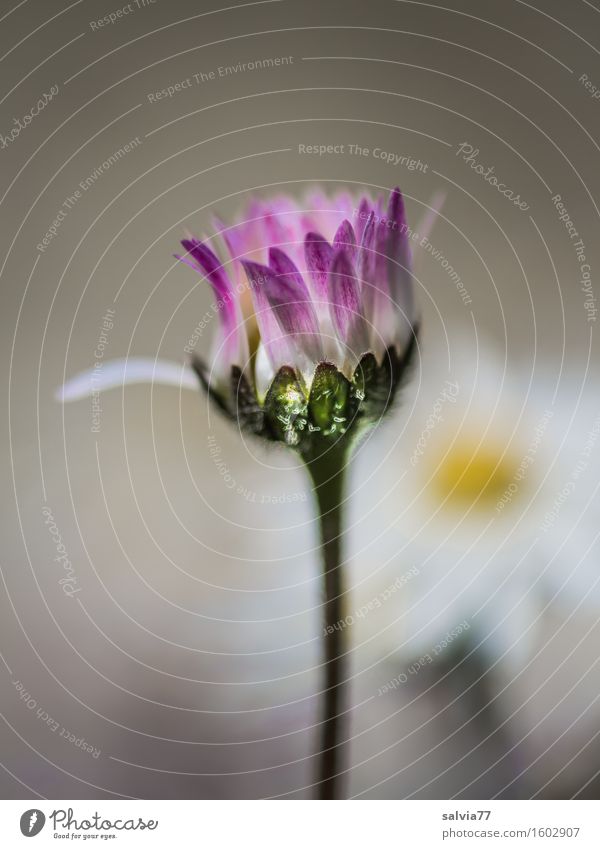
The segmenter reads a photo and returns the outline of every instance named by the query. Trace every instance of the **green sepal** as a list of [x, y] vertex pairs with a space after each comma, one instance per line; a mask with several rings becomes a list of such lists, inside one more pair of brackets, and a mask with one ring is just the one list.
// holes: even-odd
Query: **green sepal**
[[197, 356], [192, 356], [191, 365], [199, 379], [200, 382], [208, 397], [229, 420], [236, 421], [235, 413], [230, 409], [227, 399], [211, 385], [209, 374], [206, 364]]
[[384, 354], [381, 365], [378, 365], [372, 353], [365, 354], [356, 368], [353, 377], [353, 392], [359, 403], [360, 416], [371, 422], [380, 419], [387, 409], [394, 395], [396, 386], [395, 373], [395, 361], [397, 357], [394, 349], [390, 348]]
[[351, 425], [357, 409], [357, 405], [351, 391], [351, 385], [347, 378], [331, 363], [323, 362], [318, 365], [315, 371], [311, 387], [308, 405], [309, 415], [309, 433], [315, 432], [326, 438], [337, 438], [344, 435]]
[[352, 382], [352, 391], [358, 403], [358, 417], [366, 423], [373, 423], [382, 418], [390, 407], [396, 395], [397, 391], [406, 378], [407, 372], [411, 364], [416, 344], [416, 328], [403, 357], [399, 357], [395, 347], [390, 347], [385, 351], [380, 366], [372, 353], [364, 354], [354, 372]]
[[193, 358], [192, 365], [209, 397], [228, 418], [250, 433], [271, 440], [281, 441], [300, 452], [307, 459], [330, 454], [335, 445], [343, 453], [369, 427], [379, 422], [391, 405], [409, 370], [416, 350], [418, 327], [413, 334], [401, 358], [393, 346], [386, 350], [380, 365], [371, 351], [363, 355], [350, 380], [331, 362], [321, 362], [316, 367], [309, 392], [303, 379], [291, 366], [282, 366], [271, 383], [263, 405], [259, 401], [254, 387], [237, 365], [231, 368], [229, 389], [211, 387], [207, 366], [197, 357]]
[[307, 401], [305, 393], [293, 369], [287, 366], [282, 366], [278, 372], [272, 382], [267, 393], [264, 404], [264, 409], [267, 420], [275, 438], [283, 441], [291, 447], [297, 447], [301, 440], [307, 427]]
[[257, 400], [256, 394], [243, 372], [238, 366], [233, 366], [231, 370], [231, 389], [234, 407], [238, 422], [242, 428], [256, 435], [264, 435], [265, 425], [265, 418], [264, 413]]

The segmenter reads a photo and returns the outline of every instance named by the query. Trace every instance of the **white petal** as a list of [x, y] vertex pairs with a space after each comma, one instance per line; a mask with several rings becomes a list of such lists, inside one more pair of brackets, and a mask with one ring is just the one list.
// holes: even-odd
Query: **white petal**
[[136, 383], [148, 383], [169, 385], [187, 389], [198, 389], [198, 378], [191, 367], [180, 363], [143, 357], [132, 357], [99, 362], [98, 366], [79, 373], [69, 380], [61, 387], [56, 390], [55, 399], [62, 402], [74, 401], [108, 389]]
[[255, 363], [255, 382], [257, 394], [261, 402], [263, 402], [268, 390], [275, 375], [275, 370], [269, 358], [264, 344], [260, 342], [257, 349]]

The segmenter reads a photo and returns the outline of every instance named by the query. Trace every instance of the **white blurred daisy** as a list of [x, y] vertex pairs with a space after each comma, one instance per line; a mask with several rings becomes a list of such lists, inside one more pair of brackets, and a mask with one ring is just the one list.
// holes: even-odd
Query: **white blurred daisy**
[[[373, 660], [387, 653], [408, 660], [427, 653], [463, 622], [490, 661], [508, 661], [512, 669], [520, 668], [531, 655], [545, 607], [552, 601], [567, 615], [577, 605], [600, 612], [600, 562], [597, 539], [600, 403], [588, 387], [579, 393], [583, 375], [561, 380], [558, 390], [552, 376], [505, 368], [504, 357], [490, 350], [453, 359], [448, 375], [424, 362], [420, 378], [405, 392], [403, 409], [413, 411], [400, 437], [401, 415], [358, 461], [351, 520], [353, 563], [353, 597], [356, 601], [355, 643]], [[364, 483], [373, 474], [377, 489]]]

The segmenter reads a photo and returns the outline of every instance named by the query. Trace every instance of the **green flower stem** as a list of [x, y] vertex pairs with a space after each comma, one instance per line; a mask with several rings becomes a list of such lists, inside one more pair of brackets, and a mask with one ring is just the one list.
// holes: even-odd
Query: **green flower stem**
[[321, 728], [318, 770], [318, 798], [323, 799], [339, 798], [343, 754], [341, 745], [342, 737], [342, 714], [344, 710], [345, 657], [346, 653], [345, 632], [340, 623], [343, 618], [343, 582], [341, 552], [342, 504], [345, 468], [349, 454], [339, 443], [308, 461], [307, 465], [311, 478], [320, 524], [324, 587], [324, 629], [323, 633], [324, 667], [324, 707]]

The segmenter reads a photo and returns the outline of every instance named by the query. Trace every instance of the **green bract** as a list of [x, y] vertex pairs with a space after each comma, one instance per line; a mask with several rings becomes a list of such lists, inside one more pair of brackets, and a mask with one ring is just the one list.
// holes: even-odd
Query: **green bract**
[[308, 457], [319, 453], [340, 440], [353, 440], [379, 421], [390, 407], [412, 360], [416, 341], [416, 329], [412, 340], [401, 358], [393, 346], [385, 352], [380, 365], [371, 352], [363, 355], [350, 380], [333, 363], [325, 361], [318, 364], [308, 388], [302, 376], [290, 366], [282, 366], [275, 376], [261, 405], [245, 376], [238, 367], [231, 368], [230, 391], [224, 398], [210, 388], [204, 365], [196, 358], [193, 365], [202, 383], [220, 409], [243, 430], [271, 441], [279, 441]]

